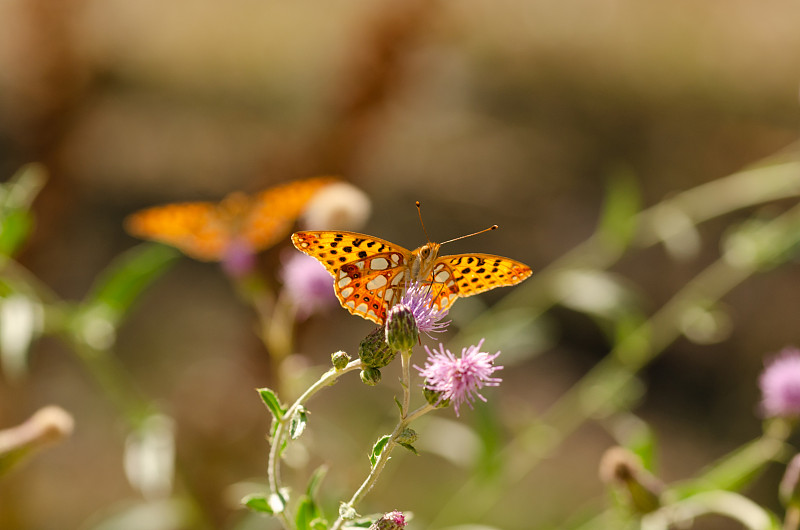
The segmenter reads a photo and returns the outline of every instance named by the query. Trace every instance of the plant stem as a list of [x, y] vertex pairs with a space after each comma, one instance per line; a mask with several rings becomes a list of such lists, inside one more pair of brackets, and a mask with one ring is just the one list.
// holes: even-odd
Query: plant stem
[[403, 395], [401, 415], [401, 419], [405, 419], [408, 413], [410, 406], [410, 365], [411, 349], [401, 352], [401, 383], [403, 391]]
[[[280, 456], [285, 437], [292, 417], [300, 407], [310, 400], [315, 394], [325, 387], [331, 385], [341, 376], [351, 371], [362, 368], [362, 364], [359, 358], [347, 364], [344, 368], [338, 371], [332, 368], [326, 372], [297, 399], [289, 408], [277, 424], [276, 430], [272, 440], [268, 460], [268, 477], [271, 493], [275, 495], [280, 495], [281, 484], [280, 473]], [[291, 529], [292, 525], [283, 509], [277, 515], [285, 528]]]
[[[399, 421], [392, 432], [386, 445], [365, 480], [346, 504], [352, 508], [371, 490], [390, 458], [391, 453], [397, 445], [396, 437], [415, 419], [434, 409], [433, 405], [427, 404], [410, 413], [410, 359], [412, 351], [408, 350], [401, 352], [401, 380], [403, 392], [402, 407]], [[341, 513], [330, 530], [338, 530], [345, 521]]]

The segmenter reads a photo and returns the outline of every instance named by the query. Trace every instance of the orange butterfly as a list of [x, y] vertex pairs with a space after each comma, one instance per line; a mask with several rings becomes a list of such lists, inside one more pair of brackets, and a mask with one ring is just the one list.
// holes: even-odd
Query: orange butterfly
[[192, 258], [204, 261], [220, 261], [226, 259], [234, 249], [243, 248], [253, 254], [274, 245], [286, 234], [312, 197], [323, 187], [339, 180], [333, 177], [317, 177], [304, 180], [291, 182], [268, 189], [251, 196], [238, 192], [231, 193], [218, 203], [204, 202], [175, 203], [144, 209], [129, 216], [125, 221], [126, 230], [133, 235], [141, 238], [154, 240], [174, 246]]
[[399, 301], [406, 283], [417, 282], [434, 286], [431, 304], [441, 311], [450, 307], [457, 298], [469, 296], [498, 287], [516, 285], [533, 274], [529, 267], [515, 260], [488, 254], [476, 254], [438, 255], [441, 244], [430, 242], [412, 251], [379, 238], [357, 233], [341, 231], [304, 231], [292, 234], [292, 242], [297, 249], [319, 260], [334, 278], [334, 288], [341, 305], [351, 313], [380, 324], [384, 322], [388, 310]]

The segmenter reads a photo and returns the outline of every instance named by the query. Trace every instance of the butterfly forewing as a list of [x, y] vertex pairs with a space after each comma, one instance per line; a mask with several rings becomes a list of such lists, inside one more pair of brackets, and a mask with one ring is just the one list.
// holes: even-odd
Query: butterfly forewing
[[410, 254], [407, 249], [372, 236], [350, 232], [321, 231], [323, 232], [297, 232], [291, 237], [295, 247], [320, 261], [334, 277], [334, 289], [343, 307], [352, 313], [381, 324], [385, 318], [386, 312], [401, 297], [406, 268]]
[[340, 180], [334, 177], [318, 177], [309, 179], [287, 183], [262, 191], [254, 196], [251, 208], [242, 227], [242, 235], [254, 248], [261, 249], [270, 247], [282, 239], [289, 230], [294, 222], [303, 212], [316, 193], [326, 186]]
[[154, 240], [177, 247], [192, 257], [202, 260], [217, 260], [229, 236], [219, 218], [214, 204], [205, 202], [190, 202], [188, 203], [178, 203], [150, 208], [134, 213], [125, 220], [125, 227], [131, 234], [142, 238]]
[[436, 264], [445, 263], [452, 269], [459, 297], [466, 297], [499, 287], [516, 285], [533, 274], [529, 267], [520, 262], [499, 256], [484, 254], [458, 254], [439, 257]]

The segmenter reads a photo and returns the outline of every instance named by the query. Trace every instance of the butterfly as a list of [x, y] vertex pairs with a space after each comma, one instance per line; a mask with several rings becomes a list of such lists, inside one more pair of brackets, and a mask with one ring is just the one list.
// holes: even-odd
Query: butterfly
[[440, 243], [430, 242], [412, 251], [374, 236], [342, 231], [302, 231], [292, 234], [292, 242], [297, 249], [319, 260], [333, 277], [335, 293], [342, 306], [350, 312], [381, 325], [385, 320], [388, 310], [399, 301], [406, 283], [417, 282], [431, 286], [432, 299], [430, 303], [439, 311], [447, 309], [460, 297], [466, 297], [498, 287], [516, 285], [532, 275], [531, 269], [523, 263], [508, 258], [487, 254], [460, 254], [439, 256]]
[[333, 177], [317, 177], [287, 183], [250, 195], [239, 192], [231, 193], [218, 203], [206, 202], [194, 202], [176, 203], [148, 208], [134, 213], [125, 219], [125, 228], [131, 234], [141, 238], [154, 240], [176, 247], [190, 257], [203, 261], [223, 261], [234, 249], [244, 247], [248, 252], [256, 253], [275, 244], [288, 233], [292, 225], [314, 195], [324, 187], [339, 180]]

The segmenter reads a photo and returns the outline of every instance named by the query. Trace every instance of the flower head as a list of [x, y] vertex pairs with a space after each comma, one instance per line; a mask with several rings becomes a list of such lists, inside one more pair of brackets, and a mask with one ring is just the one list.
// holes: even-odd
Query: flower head
[[333, 305], [336, 300], [333, 289], [332, 277], [316, 259], [307, 255], [299, 253], [293, 253], [291, 257], [285, 261], [282, 273], [282, 277], [286, 291], [297, 307], [298, 318], [303, 319], [317, 311]]
[[800, 351], [796, 348], [786, 348], [771, 360], [767, 362], [766, 366], [759, 379], [759, 384], [763, 398], [761, 406], [764, 414], [769, 417], [779, 416], [784, 417], [800, 417]]
[[402, 302], [392, 307], [388, 312], [385, 324], [385, 339], [387, 344], [395, 350], [408, 351], [417, 343], [419, 334], [418, 329], [414, 315], [410, 308]]
[[431, 286], [427, 286], [413, 281], [408, 287], [402, 297], [399, 303], [408, 307], [412, 313], [418, 329], [426, 334], [430, 337], [432, 332], [443, 332], [451, 321], [441, 321], [449, 314], [447, 309], [439, 311], [432, 304], [433, 297]]
[[235, 239], [230, 244], [225, 252], [221, 262], [223, 270], [232, 278], [240, 278], [246, 275], [252, 271], [256, 264], [256, 254], [253, 248], [248, 242], [243, 239]]
[[369, 528], [369, 530], [402, 530], [406, 525], [406, 521], [403, 513], [396, 510], [385, 514], [379, 519], [372, 524]]
[[487, 401], [478, 391], [485, 386], [498, 386], [502, 379], [491, 376], [494, 372], [503, 366], [494, 366], [494, 359], [501, 353], [491, 354], [480, 351], [484, 338], [476, 345], [463, 349], [459, 359], [441, 344], [439, 350], [431, 350], [425, 345], [428, 356], [424, 368], [414, 366], [425, 380], [424, 387], [432, 391], [441, 393], [440, 401], [451, 400], [458, 416], [460, 404], [466, 403], [471, 407], [476, 398]]

